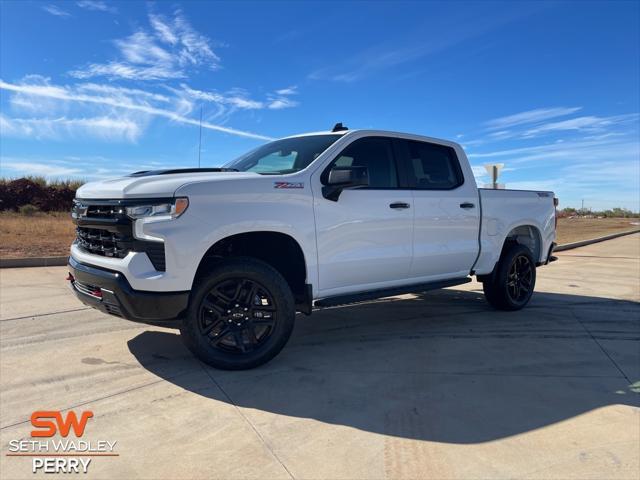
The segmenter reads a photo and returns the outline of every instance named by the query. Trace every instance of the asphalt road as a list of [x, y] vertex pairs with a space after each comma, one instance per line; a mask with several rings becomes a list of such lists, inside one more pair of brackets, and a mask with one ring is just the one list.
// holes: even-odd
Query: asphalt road
[[479, 284], [316, 312], [312, 317], [300, 316], [291, 342], [275, 360], [260, 369], [243, 372], [219, 372], [193, 360], [174, 331], [141, 326], [85, 308], [66, 290], [64, 267], [0, 270], [0, 477], [4, 478], [32, 478], [30, 458], [7, 457], [10, 439], [30, 439], [30, 414], [35, 410], [92, 410], [83, 439], [117, 441], [114, 457], [92, 457], [88, 478], [297, 478], [301, 479], [464, 478], [640, 478], [640, 234], [560, 253], [560, 261], [539, 270], [537, 291], [529, 307], [516, 313], [496, 312], [484, 302]]

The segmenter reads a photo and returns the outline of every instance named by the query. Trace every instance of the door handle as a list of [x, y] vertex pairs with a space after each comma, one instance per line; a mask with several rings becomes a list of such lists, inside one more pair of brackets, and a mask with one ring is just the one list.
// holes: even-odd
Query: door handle
[[476, 206], [472, 203], [466, 202], [460, 204], [460, 208], [466, 209], [470, 209], [475, 207]]
[[393, 209], [405, 209], [410, 208], [410, 204], [402, 202], [401, 202], [390, 203], [389, 207]]

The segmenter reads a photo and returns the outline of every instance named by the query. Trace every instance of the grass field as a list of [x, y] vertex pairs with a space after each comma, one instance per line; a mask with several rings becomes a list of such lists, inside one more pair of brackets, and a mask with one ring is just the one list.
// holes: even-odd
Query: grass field
[[[62, 212], [25, 216], [9, 212], [0, 212], [0, 258], [13, 258], [43, 256], [62, 256], [68, 254], [69, 247], [74, 237], [74, 227], [68, 213]], [[639, 219], [609, 218], [560, 218], [558, 226], [558, 245], [598, 237], [612, 233], [631, 230], [640, 228]]]
[[572, 243], [578, 241], [590, 239], [614, 233], [640, 229], [640, 219], [636, 218], [579, 218], [559, 218], [558, 223], [557, 235], [558, 239], [556, 243], [561, 244]]
[[42, 213], [32, 216], [26, 216], [10, 212], [0, 212], [0, 257], [5, 258], [37, 257], [42, 256], [60, 256], [67, 255], [75, 234], [75, 229], [68, 212], [58, 212], [46, 214]]

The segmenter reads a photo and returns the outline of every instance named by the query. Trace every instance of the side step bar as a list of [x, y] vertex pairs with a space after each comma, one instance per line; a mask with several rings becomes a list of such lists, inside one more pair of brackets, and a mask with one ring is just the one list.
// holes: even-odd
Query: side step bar
[[315, 301], [314, 306], [320, 308], [351, 304], [381, 298], [411, 293], [420, 293], [432, 290], [454, 286], [471, 282], [471, 277], [463, 277], [461, 278], [436, 281], [382, 289], [373, 290], [350, 294], [346, 294], [327, 297]]

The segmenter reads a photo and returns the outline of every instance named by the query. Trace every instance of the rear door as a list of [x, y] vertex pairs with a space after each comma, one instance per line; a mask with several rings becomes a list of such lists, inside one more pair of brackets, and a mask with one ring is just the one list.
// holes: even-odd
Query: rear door
[[414, 222], [413, 241], [413, 260], [410, 270], [410, 277], [429, 277], [429, 279], [452, 278], [468, 275], [479, 251], [478, 237], [480, 216], [478, 192], [473, 178], [466, 178], [456, 152], [452, 147], [435, 143], [405, 139], [396, 139], [395, 144], [397, 153], [404, 163], [413, 195]]
[[364, 137], [353, 141], [323, 170], [321, 178], [327, 174], [332, 165], [368, 167], [370, 187], [342, 191], [337, 201], [328, 200], [320, 194], [314, 194], [317, 237], [320, 294], [327, 295], [350, 292], [385, 286], [408, 278], [412, 254], [413, 211], [411, 207], [412, 199], [411, 191], [402, 188], [391, 139], [384, 137]]

